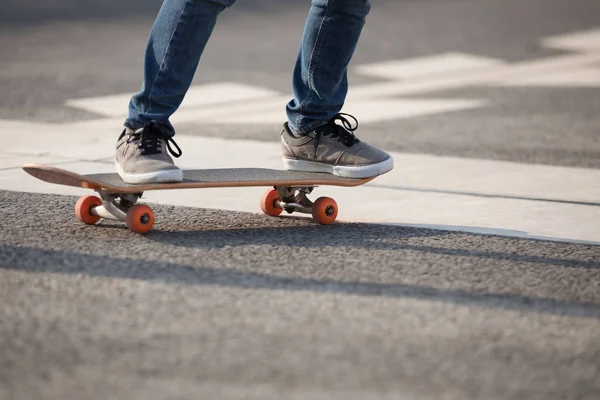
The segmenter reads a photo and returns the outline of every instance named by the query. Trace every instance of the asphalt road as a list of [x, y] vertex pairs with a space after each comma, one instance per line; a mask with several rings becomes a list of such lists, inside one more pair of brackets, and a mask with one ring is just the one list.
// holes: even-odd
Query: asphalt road
[[2, 376], [10, 398], [128, 398], [214, 398], [229, 399], [334, 398], [338, 399], [595, 398], [599, 392], [600, 262], [598, 247], [522, 240], [377, 225], [338, 224], [322, 229], [305, 220], [279, 219], [246, 214], [168, 207], [156, 208], [166, 217], [149, 236], [133, 236], [119, 224], [105, 223], [93, 230], [71, 218], [73, 198], [1, 192], [2, 220], [0, 255], [2, 262]]
[[[0, 400], [8, 399], [421, 399], [595, 399], [600, 398], [600, 246], [560, 243], [392, 226], [340, 223], [319, 228], [308, 220], [156, 205], [157, 225], [147, 237], [130, 234], [120, 223], [103, 222], [97, 227], [84, 226], [72, 218], [73, 197], [0, 191]], [[159, 1], [65, 0], [48, 2], [5, 0], [0, 7], [0, 119], [58, 123], [92, 119], [98, 116], [64, 105], [67, 99], [124, 93], [139, 88], [143, 45]], [[482, 87], [476, 85], [419, 96], [483, 98], [490, 104], [483, 108], [364, 125], [363, 131], [370, 142], [397, 151], [593, 168], [600, 168], [600, 93], [598, 87]], [[564, 54], [540, 45], [541, 38], [600, 27], [600, 3], [592, 0], [555, 0], [419, 1], [376, 0], [354, 62], [360, 64], [417, 57], [452, 51], [519, 62]], [[196, 84], [226, 81], [240, 82], [286, 92], [308, 2], [243, 0], [222, 15], [196, 77]], [[275, 126], [208, 126], [189, 123], [177, 127], [179, 133], [276, 141], [278, 132]], [[351, 85], [361, 85], [379, 81], [351, 71]]]

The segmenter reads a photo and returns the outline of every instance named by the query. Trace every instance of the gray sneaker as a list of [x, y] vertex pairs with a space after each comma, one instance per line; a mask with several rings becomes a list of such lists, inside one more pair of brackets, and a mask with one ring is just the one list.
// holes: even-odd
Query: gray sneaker
[[[389, 154], [357, 139], [353, 133], [358, 126], [358, 121], [353, 117], [347, 114], [337, 114], [326, 124], [319, 127], [303, 136], [296, 136], [291, 132], [287, 123], [285, 123], [281, 138], [284, 167], [289, 170], [316, 172], [325, 172], [344, 177], [355, 178], [365, 178], [383, 174], [393, 169], [393, 159]], [[343, 115], [351, 117], [356, 122], [354, 127]], [[335, 124], [339, 120], [343, 125]]]
[[[183, 172], [176, 166], [168, 153], [176, 157], [181, 156], [182, 152], [169, 133], [159, 123], [151, 122], [142, 128], [134, 131], [127, 128], [121, 133], [116, 146], [116, 156], [115, 160], [116, 170], [124, 182], [134, 184], [173, 182], [179, 182], [183, 180]], [[170, 142], [176, 147], [177, 153], [171, 148]]]

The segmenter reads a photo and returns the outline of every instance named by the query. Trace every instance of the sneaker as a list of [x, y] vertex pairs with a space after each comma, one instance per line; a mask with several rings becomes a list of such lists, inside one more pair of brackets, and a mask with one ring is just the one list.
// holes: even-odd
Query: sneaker
[[[160, 183], [169, 182], [179, 182], [183, 180], [183, 172], [176, 166], [168, 153], [170, 153], [175, 157], [180, 157], [182, 152], [172, 137], [159, 123], [151, 121], [144, 127], [135, 131], [127, 128], [121, 133], [116, 146], [116, 155], [115, 162], [117, 171], [124, 182], [132, 184]], [[176, 147], [177, 153], [172, 149], [170, 142]]]
[[[297, 136], [292, 133], [286, 121], [282, 135], [282, 142], [283, 161], [286, 169], [295, 171], [324, 172], [348, 178], [362, 178], [371, 177], [383, 174], [393, 169], [393, 160], [390, 155], [356, 138], [353, 132], [358, 128], [358, 121], [353, 116], [346, 114], [337, 114], [327, 123], [318, 127], [304, 136]], [[352, 117], [355, 122], [355, 127], [344, 116]], [[339, 125], [335, 121], [340, 121], [343, 125]]]

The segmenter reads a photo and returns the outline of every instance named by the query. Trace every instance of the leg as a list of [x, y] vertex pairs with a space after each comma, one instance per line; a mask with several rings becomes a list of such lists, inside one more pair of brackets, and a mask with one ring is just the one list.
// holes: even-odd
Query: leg
[[306, 134], [316, 127], [324, 124], [341, 111], [348, 89], [347, 68], [354, 52], [371, 5], [370, 0], [313, 0], [306, 23], [301, 46], [295, 66], [293, 76], [294, 99], [287, 104], [287, 112], [290, 129], [297, 134]]
[[286, 107], [288, 122], [284, 124], [281, 140], [284, 165], [288, 170], [323, 172], [351, 178], [363, 178], [376, 176], [387, 172], [393, 168], [393, 160], [389, 154], [357, 139], [353, 132], [358, 128], [358, 121], [353, 117], [355, 125], [343, 115], [339, 113], [344, 103], [348, 89], [347, 68], [354, 52], [371, 5], [370, 0], [313, 0], [307, 21], [293, 76], [294, 99]]
[[168, 182], [177, 182], [183, 180], [183, 173], [174, 163], [169, 153], [176, 157], [181, 156], [181, 151], [173, 139], [174, 130], [168, 118], [178, 109], [191, 83], [202, 53], [215, 25], [217, 17], [224, 8], [233, 4], [236, 0], [164, 0], [151, 32], [146, 49], [144, 67], [144, 79], [141, 91], [132, 97], [129, 106], [129, 117], [124, 124], [126, 128], [122, 132], [117, 142], [115, 163], [117, 172], [125, 182], [134, 184]]
[[153, 120], [158, 121], [173, 133], [173, 128], [169, 122], [170, 117], [180, 105], [192, 81], [202, 53], [215, 25], [217, 17], [223, 9], [233, 4], [236, 0], [164, 0], [150, 34], [145, 53], [144, 68], [144, 79], [141, 91], [132, 98], [129, 105], [129, 117], [125, 122], [126, 127], [135, 131]]

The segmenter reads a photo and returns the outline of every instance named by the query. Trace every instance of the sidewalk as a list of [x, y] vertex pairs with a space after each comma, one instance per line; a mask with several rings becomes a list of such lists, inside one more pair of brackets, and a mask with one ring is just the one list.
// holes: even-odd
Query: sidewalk
[[[600, 170], [547, 166], [413, 154], [394, 153], [395, 170], [360, 188], [343, 188], [323, 187], [316, 189], [314, 197], [324, 195], [334, 197], [340, 206], [339, 220], [412, 226], [519, 237], [600, 244]], [[0, 150], [0, 190], [76, 195], [90, 193], [86, 190], [49, 184], [33, 179], [19, 168], [24, 163], [40, 163], [54, 165], [81, 173], [113, 172], [113, 149], [121, 119], [106, 119], [67, 124], [43, 124], [0, 120], [0, 130], [7, 140]], [[282, 168], [278, 143], [220, 139], [178, 135], [176, 140], [185, 153], [177, 164], [184, 168], [216, 168], [249, 167]], [[148, 202], [203, 208], [214, 208], [259, 213], [259, 198], [264, 188], [230, 188], [168, 192], [148, 192], [143, 199]]]

